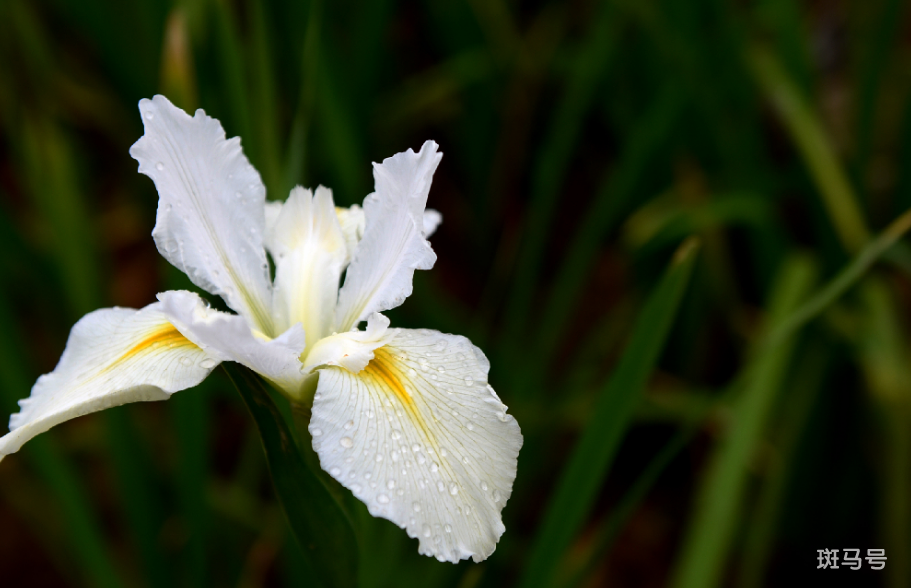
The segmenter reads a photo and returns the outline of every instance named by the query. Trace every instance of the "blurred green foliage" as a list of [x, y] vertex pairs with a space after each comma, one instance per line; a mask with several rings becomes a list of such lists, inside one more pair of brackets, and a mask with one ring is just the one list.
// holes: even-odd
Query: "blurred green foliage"
[[[158, 291], [192, 286], [158, 256], [150, 237], [157, 196], [126, 151], [142, 132], [136, 101], [160, 92], [188, 111], [201, 106], [239, 137], [275, 200], [296, 184], [331, 186], [340, 205], [357, 203], [371, 190], [370, 164], [433, 137], [445, 153], [429, 198], [445, 219], [432, 241], [440, 259], [433, 271], [417, 273], [413, 296], [390, 316], [395, 324], [465, 334], [492, 358], [491, 380], [526, 435], [514, 491], [504, 513], [507, 531], [489, 561], [452, 566], [419, 556], [405, 533], [352, 504], [362, 586], [758, 586], [850, 581], [892, 587], [911, 586], [911, 250], [903, 236], [911, 224], [911, 10], [900, 0], [848, 2], [625, 0], [579, 1], [442, 0], [343, 2], [8, 0], [0, 3], [0, 403], [9, 415], [39, 374], [52, 370], [75, 320], [95, 307], [147, 305]], [[273, 495], [259, 435], [239, 396], [222, 374], [166, 402], [123, 407], [72, 421], [37, 439], [0, 465], [0, 557], [9, 586], [317, 586]], [[816, 549], [884, 548], [889, 559], [883, 572], [816, 570]]]

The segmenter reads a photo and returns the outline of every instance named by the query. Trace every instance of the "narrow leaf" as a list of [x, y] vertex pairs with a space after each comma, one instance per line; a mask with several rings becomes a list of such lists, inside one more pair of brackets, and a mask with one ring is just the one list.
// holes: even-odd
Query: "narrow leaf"
[[[672, 585], [677, 588], [711, 588], [719, 583], [728, 551], [732, 542], [746, 486], [749, 463], [764, 430], [770, 409], [782, 384], [794, 345], [793, 334], [774, 346], [762, 346], [746, 369], [747, 386], [734, 409], [729, 436], [721, 442], [712, 458], [694, 508], [694, 516], [685, 538]], [[807, 257], [796, 257], [787, 261], [772, 292], [767, 328], [774, 328], [805, 298], [815, 278], [815, 267]]]
[[585, 430], [561, 476], [536, 538], [520, 585], [524, 588], [548, 585], [560, 559], [590, 512], [622, 439], [632, 419], [635, 407], [662, 350], [694, 265], [699, 244], [694, 240], [689, 240], [680, 247], [664, 277], [641, 311], [629, 343], [616, 369], [601, 394], [589, 425]]
[[328, 588], [352, 587], [356, 585], [358, 547], [351, 523], [324, 485], [306, 465], [296, 444], [294, 435], [267, 391], [264, 383], [257, 375], [234, 363], [224, 363], [223, 367], [241, 395], [259, 430], [275, 491], [290, 526], [300, 544], [305, 558], [318, 579]]

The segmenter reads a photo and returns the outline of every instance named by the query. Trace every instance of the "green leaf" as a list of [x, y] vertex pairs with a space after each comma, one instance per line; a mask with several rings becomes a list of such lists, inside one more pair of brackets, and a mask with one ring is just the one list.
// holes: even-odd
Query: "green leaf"
[[317, 476], [307, 467], [296, 444], [294, 435], [271, 398], [262, 380], [252, 372], [234, 363], [224, 363], [223, 367], [241, 395], [259, 430], [276, 494], [292, 530], [301, 545], [305, 559], [322, 584], [329, 588], [352, 587], [356, 585], [358, 561], [358, 546], [352, 525], [343, 511]]
[[[747, 480], [749, 464], [764, 431], [768, 415], [784, 379], [794, 345], [794, 332], [773, 346], [762, 345], [746, 369], [747, 386], [734, 408], [729, 434], [715, 450], [694, 507], [694, 515], [685, 538], [672, 585], [678, 588], [709, 588], [719, 583], [728, 551], [733, 541]], [[767, 329], [772, 329], [788, 316], [806, 296], [815, 279], [815, 265], [806, 257], [798, 256], [786, 262], [773, 289], [767, 320]]]
[[641, 311], [629, 343], [616, 369], [603, 390], [591, 419], [591, 425], [586, 428], [561, 476], [539, 530], [520, 584], [524, 588], [548, 585], [562, 556], [588, 515], [624, 435], [632, 419], [634, 410], [663, 348], [693, 268], [698, 248], [698, 241], [689, 240], [680, 247], [664, 277]]

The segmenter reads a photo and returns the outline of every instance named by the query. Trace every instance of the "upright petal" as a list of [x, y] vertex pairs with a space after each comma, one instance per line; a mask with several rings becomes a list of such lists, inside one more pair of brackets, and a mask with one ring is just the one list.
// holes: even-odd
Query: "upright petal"
[[227, 140], [222, 125], [199, 109], [193, 118], [158, 94], [152, 100], [142, 99], [139, 104], [146, 133], [132, 146], [130, 153], [139, 163], [139, 170], [153, 179], [160, 195], [156, 224], [153, 234], [158, 250], [171, 263], [186, 273], [196, 285], [223, 298], [230, 307], [249, 318], [262, 331], [271, 336], [271, 283], [263, 245], [265, 189], [258, 173], [243, 154], [238, 137]]
[[437, 258], [423, 234], [424, 224], [424, 212], [433, 174], [442, 156], [437, 151], [437, 143], [428, 140], [417, 155], [411, 149], [387, 159], [381, 164], [374, 164], [375, 192], [364, 200], [366, 226], [346, 276], [345, 283], [340, 292], [336, 316], [338, 331], [346, 331], [371, 314], [396, 307], [412, 292], [412, 278], [415, 269], [430, 269]]
[[419, 552], [451, 563], [470, 557], [479, 562], [490, 555], [504, 530], [500, 513], [511, 493], [522, 436], [518, 425], [486, 381], [489, 365], [482, 353], [465, 338], [426, 330], [394, 330], [389, 344], [374, 351], [374, 359], [358, 374], [341, 367], [322, 367], [314, 400], [310, 429], [321, 466], [365, 503], [372, 515], [389, 519], [419, 539]]
[[[366, 224], [364, 210], [356, 204], [348, 208], [337, 207], [336, 212], [346, 243], [348, 253], [347, 264], [353, 258], [357, 245], [363, 236]], [[428, 238], [435, 232], [442, 220], [442, 215], [435, 209], [426, 209], [423, 214], [422, 231], [424, 237]], [[269, 225], [270, 208], [271, 203], [267, 203], [267, 228]]]
[[20, 400], [21, 411], [10, 418], [10, 433], [0, 438], [0, 457], [17, 451], [26, 441], [60, 423], [73, 418], [110, 407], [138, 401], [165, 400], [173, 393], [199, 384], [217, 364], [219, 360], [183, 337], [155, 303], [140, 310], [117, 308], [97, 310], [85, 316], [73, 327], [61, 358], [54, 371], [39, 378], [32, 390], [30, 398]]
[[331, 191], [321, 186], [317, 188], [315, 196], [301, 187], [294, 188], [271, 227], [266, 243], [275, 262], [276, 272], [273, 305], [273, 317], [276, 330], [281, 331], [296, 323], [302, 323], [306, 336], [307, 348], [332, 332], [340, 278], [347, 257], [346, 244], [332, 199]]
[[188, 339], [210, 354], [224, 361], [234, 361], [242, 364], [257, 372], [291, 395], [297, 394], [304, 377], [300, 371], [301, 365], [299, 357], [304, 348], [304, 331], [298, 323], [274, 339], [252, 330], [243, 317], [219, 311], [210, 307], [197, 294], [186, 291], [170, 291], [158, 295], [162, 310], [174, 326]]

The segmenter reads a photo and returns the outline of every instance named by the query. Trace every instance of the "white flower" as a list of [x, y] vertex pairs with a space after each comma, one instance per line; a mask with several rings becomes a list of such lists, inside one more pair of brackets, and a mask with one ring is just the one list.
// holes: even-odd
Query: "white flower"
[[[27, 440], [57, 424], [80, 415], [129, 402], [164, 399], [203, 380], [220, 361], [236, 361], [261, 374], [295, 402], [313, 403], [309, 429], [322, 467], [367, 505], [371, 514], [391, 520], [420, 541], [419, 552], [453, 562], [470, 557], [479, 562], [490, 555], [504, 530], [500, 513], [511, 492], [522, 437], [518, 426], [487, 381], [488, 361], [467, 339], [430, 330], [394, 329], [380, 312], [400, 305], [411, 292], [414, 269], [430, 269], [437, 258], [425, 237], [435, 229], [441, 216], [425, 208], [432, 177], [441, 157], [434, 142], [426, 142], [418, 154], [410, 150], [374, 165], [375, 192], [365, 198], [364, 207], [335, 208], [330, 190], [294, 188], [285, 203], [267, 203], [261, 178], [242, 153], [239, 137], [226, 140], [221, 124], [199, 109], [192, 118], [161, 96], [139, 102], [146, 134], [130, 148], [141, 172], [152, 178], [161, 196], [153, 236], [160, 253], [201, 288], [224, 299], [237, 315], [211, 309], [195, 292], [171, 291], [158, 294], [158, 301], [140, 310], [117, 308], [94, 311], [76, 322], [56, 370], [40, 377], [18, 413], [10, 418], [10, 433], [0, 439], [0, 457], [16, 452]], [[272, 283], [267, 250], [276, 266]]]

